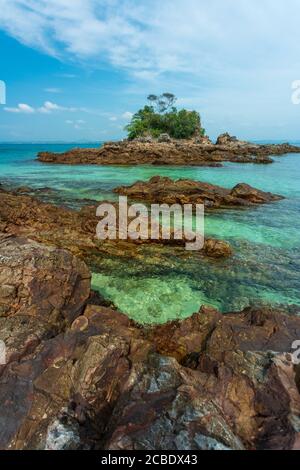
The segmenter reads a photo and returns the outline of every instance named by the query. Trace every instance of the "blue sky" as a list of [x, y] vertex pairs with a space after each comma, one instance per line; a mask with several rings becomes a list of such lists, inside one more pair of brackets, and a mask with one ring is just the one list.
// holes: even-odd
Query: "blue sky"
[[0, 79], [5, 81], [7, 88], [7, 103], [0, 106], [0, 141], [96, 141], [124, 137], [123, 129], [134, 111], [144, 104], [148, 93], [174, 92], [178, 97], [178, 107], [198, 110], [201, 114], [204, 127], [212, 138], [227, 130], [241, 138], [256, 139], [300, 140], [300, 107], [291, 103], [292, 82], [300, 79], [299, 28], [300, 4], [298, 0], [209, 0], [95, 0], [0, 0]]

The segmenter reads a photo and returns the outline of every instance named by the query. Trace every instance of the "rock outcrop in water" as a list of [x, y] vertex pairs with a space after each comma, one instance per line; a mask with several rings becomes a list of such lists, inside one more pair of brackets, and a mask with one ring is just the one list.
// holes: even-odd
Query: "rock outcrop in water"
[[[186, 240], [177, 240], [173, 238], [166, 240], [161, 239], [155, 240], [133, 240], [129, 239], [123, 240], [100, 240], [96, 238], [96, 227], [100, 219], [96, 217], [96, 206], [86, 206], [79, 211], [58, 207], [54, 205], [42, 203], [34, 197], [6, 191], [3, 188], [0, 192], [0, 231], [9, 234], [28, 237], [38, 241], [70, 250], [74, 254], [83, 257], [88, 264], [93, 263], [97, 255], [97, 262], [101, 264], [101, 256], [111, 255], [119, 257], [143, 259], [150, 256], [160, 257], [162, 248], [166, 245], [174, 247], [174, 250], [178, 250], [178, 255], [186, 256], [187, 252], [183, 248]], [[227, 257], [232, 254], [230, 244], [225, 241], [206, 238], [203, 249], [198, 254], [215, 258]], [[147, 247], [148, 253], [143, 253]]]
[[176, 203], [183, 204], [193, 203], [194, 204], [204, 204], [208, 208], [252, 206], [251, 205], [268, 203], [282, 199], [284, 197], [270, 193], [261, 191], [246, 184], [238, 184], [231, 190], [212, 184], [185, 179], [181, 179], [175, 181], [167, 177], [154, 176], [147, 182], [143, 181], [139, 181], [131, 186], [123, 186], [115, 189], [115, 193], [128, 196], [133, 199], [142, 200], [150, 202], [172, 204]]
[[[126, 449], [168, 450], [243, 449], [300, 449], [299, 430], [300, 405], [299, 384], [299, 367], [292, 364], [290, 353], [293, 341], [300, 338], [300, 318], [269, 309], [251, 308], [239, 314], [222, 315], [216, 310], [205, 307], [189, 319], [155, 327], [137, 326], [124, 315], [110, 308], [88, 304], [86, 280], [87, 267], [63, 250], [50, 249], [50, 261], [48, 265], [49, 247], [19, 238], [2, 236], [0, 246], [0, 260], [5, 259], [5, 269], [14, 269], [16, 260], [13, 255], [13, 247], [16, 251], [18, 264], [26, 271], [28, 262], [27, 247], [31, 257], [30, 274], [34, 273], [34, 266], [43, 266], [43, 272], [53, 278], [53, 256], [59, 265], [66, 260], [66, 269], [72, 263], [74, 275], [84, 281], [84, 289], [80, 282], [74, 284], [74, 276], [64, 280], [61, 296], [66, 298], [55, 307], [61, 311], [61, 319], [71, 310], [72, 316], [58, 326], [50, 312], [43, 310], [31, 313], [32, 288], [25, 289], [23, 296], [23, 308], [7, 318], [0, 318], [0, 339], [6, 343], [6, 364], [0, 366], [0, 449]], [[34, 298], [44, 299], [45, 285], [35, 278]], [[25, 281], [22, 275], [14, 278], [16, 290], [22, 291]], [[0, 302], [5, 304], [7, 292], [2, 290], [0, 294]]]
[[107, 142], [102, 148], [92, 148], [86, 149], [80, 148], [76, 148], [65, 153], [58, 153], [42, 152], [38, 154], [38, 160], [45, 163], [68, 164], [124, 165], [140, 165], [144, 164], [161, 165], [181, 165], [204, 166], [221, 166], [222, 162], [228, 161], [242, 163], [256, 163], [261, 164], [272, 163], [271, 155], [281, 155], [289, 153], [300, 153], [300, 147], [293, 146], [288, 144], [268, 145], [259, 145], [241, 141], [226, 134], [218, 138], [217, 144], [213, 144], [208, 140], [203, 141], [198, 139], [185, 141], [183, 140], [174, 140], [170, 142], [149, 142], [133, 141]]

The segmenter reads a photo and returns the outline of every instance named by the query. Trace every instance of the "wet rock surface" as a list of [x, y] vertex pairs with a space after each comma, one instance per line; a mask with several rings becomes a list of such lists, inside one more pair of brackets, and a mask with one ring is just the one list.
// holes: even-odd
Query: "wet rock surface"
[[194, 204], [203, 204], [208, 208], [231, 207], [240, 207], [268, 203], [282, 199], [284, 197], [270, 193], [262, 191], [242, 183], [237, 185], [231, 190], [212, 184], [185, 179], [181, 179], [175, 181], [167, 177], [154, 176], [148, 182], [140, 181], [135, 183], [131, 186], [125, 186], [114, 189], [116, 193], [130, 197], [130, 198], [152, 202], [172, 204], [176, 203], [183, 204], [193, 203]]
[[[177, 240], [172, 235], [170, 240], [159, 239], [155, 240], [148, 239], [144, 240], [140, 239], [134, 240], [129, 238], [125, 240], [120, 239], [117, 226], [117, 240], [101, 240], [96, 237], [96, 228], [100, 219], [96, 217], [97, 206], [85, 206], [79, 211], [58, 207], [54, 205], [43, 203], [34, 197], [7, 191], [3, 189], [0, 192], [0, 231], [9, 234], [28, 237], [34, 240], [70, 250], [74, 254], [83, 257], [89, 264], [95, 261], [95, 255], [101, 262], [101, 257], [108, 255], [125, 258], [132, 258], [143, 259], [150, 256], [149, 249], [153, 256], [163, 256], [162, 250], [165, 245], [172, 246], [182, 256], [186, 256], [187, 252], [184, 248], [185, 240]], [[199, 252], [199, 256], [220, 257], [223, 250], [225, 257], [232, 253], [230, 244], [225, 241], [213, 240], [209, 239], [205, 241], [203, 249]], [[118, 205], [115, 206], [118, 215]], [[216, 248], [215, 254], [213, 248]]]
[[62, 154], [45, 152], [38, 153], [38, 161], [47, 163], [68, 164], [126, 165], [146, 164], [161, 165], [180, 165], [203, 166], [219, 166], [226, 161], [242, 163], [254, 163], [263, 164], [272, 163], [271, 155], [282, 155], [288, 153], [300, 153], [300, 148], [289, 144], [267, 145], [261, 145], [240, 141], [227, 133], [219, 137], [216, 144], [211, 143], [208, 137], [196, 140], [176, 140], [160, 142], [156, 141], [132, 141], [108, 142], [101, 148], [80, 149], [76, 148]]

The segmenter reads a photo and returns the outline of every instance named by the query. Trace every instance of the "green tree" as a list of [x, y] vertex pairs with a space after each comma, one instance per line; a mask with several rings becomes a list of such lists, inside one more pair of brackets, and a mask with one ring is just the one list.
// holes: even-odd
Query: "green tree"
[[170, 93], [164, 93], [160, 96], [154, 95], [149, 95], [148, 100], [150, 104], [145, 106], [136, 113], [134, 115], [129, 125], [125, 128], [128, 133], [128, 139], [131, 140], [141, 137], [148, 136], [157, 137], [163, 133], [168, 133], [172, 138], [179, 139], [186, 139], [197, 136], [204, 135], [205, 131], [201, 125], [201, 119], [199, 113], [195, 111], [188, 111], [184, 109], [178, 111], [174, 105], [176, 101], [176, 97]]
[[165, 92], [161, 95], [158, 96], [153, 94], [150, 94], [147, 99], [156, 110], [159, 113], [163, 113], [172, 108], [177, 100], [174, 94]]

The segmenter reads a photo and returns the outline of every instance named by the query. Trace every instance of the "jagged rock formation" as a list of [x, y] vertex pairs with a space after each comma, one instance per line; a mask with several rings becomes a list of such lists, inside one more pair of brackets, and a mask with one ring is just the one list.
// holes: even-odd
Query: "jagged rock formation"
[[238, 184], [231, 190], [215, 185], [207, 183], [184, 179], [177, 180], [175, 181], [167, 177], [154, 176], [147, 182], [143, 181], [139, 181], [130, 186], [123, 186], [115, 189], [115, 193], [128, 196], [133, 199], [142, 200], [151, 202], [172, 204], [177, 203], [184, 204], [193, 203], [204, 204], [208, 208], [250, 206], [256, 204], [263, 204], [283, 199], [281, 196], [259, 190], [246, 184]]
[[[87, 263], [97, 254], [99, 263], [101, 256], [109, 255], [132, 258], [142, 258], [149, 255], [142, 254], [145, 246], [152, 251], [153, 256], [160, 256], [160, 252], [164, 245], [171, 245], [178, 249], [178, 254], [187, 255], [184, 249], [185, 239], [177, 240], [173, 237], [169, 240], [160, 239], [156, 240], [134, 240], [128, 239], [120, 241], [118, 235], [116, 240], [99, 240], [96, 236], [96, 227], [100, 219], [96, 217], [97, 206], [87, 206], [78, 211], [58, 207], [50, 204], [46, 204], [31, 196], [5, 191], [3, 188], [0, 192], [0, 231], [10, 234], [28, 237], [40, 242], [46, 243], [70, 250], [74, 254], [84, 257]], [[230, 244], [221, 240], [207, 239], [199, 255], [219, 258], [223, 256], [227, 257], [232, 254]], [[118, 211], [118, 204], [115, 209]]]
[[289, 144], [267, 145], [260, 145], [244, 142], [225, 134], [219, 137], [216, 144], [211, 143], [207, 137], [191, 140], [170, 140], [166, 138], [161, 141], [150, 141], [146, 139], [135, 141], [107, 142], [103, 147], [86, 149], [77, 148], [61, 154], [46, 152], [39, 153], [38, 160], [45, 163], [68, 164], [126, 165], [138, 165], [142, 164], [165, 165], [217, 166], [221, 166], [222, 162], [227, 161], [243, 163], [272, 163], [271, 155], [282, 155], [288, 153], [300, 153], [300, 148]]
[[85, 264], [80, 259], [76, 258], [66, 251], [53, 247], [42, 246], [38, 243], [21, 238], [0, 234], [0, 278], [1, 282], [0, 293], [0, 317], [27, 316], [39, 318], [61, 328], [65, 325], [70, 325], [81, 311], [90, 294], [90, 274]]

